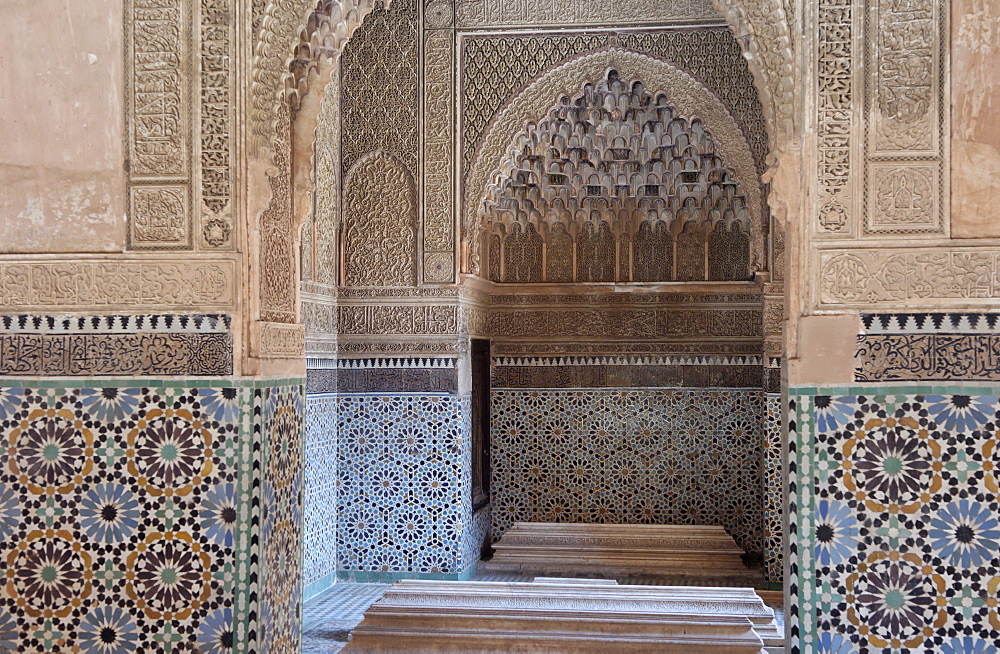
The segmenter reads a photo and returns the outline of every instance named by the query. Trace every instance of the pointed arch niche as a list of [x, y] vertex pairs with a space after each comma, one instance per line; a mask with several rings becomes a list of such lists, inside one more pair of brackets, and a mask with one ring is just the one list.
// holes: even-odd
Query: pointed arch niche
[[[745, 281], [766, 268], [765, 240], [767, 213], [762, 185], [747, 140], [725, 104], [698, 80], [668, 62], [649, 55], [613, 46], [569, 61], [542, 74], [508, 102], [483, 137], [466, 178], [463, 219], [463, 271], [502, 283], [548, 282]], [[696, 262], [677, 258], [678, 246], [686, 254], [704, 253]], [[600, 263], [588, 261], [597, 252], [610, 253], [611, 260]], [[747, 240], [746, 256], [737, 244]], [[539, 269], [526, 270], [526, 260]]]
[[480, 250], [489, 253], [482, 265], [482, 275], [493, 281], [507, 283], [724, 281], [749, 281], [751, 215], [744, 190], [734, 170], [725, 164], [701, 118], [681, 116], [663, 91], [651, 94], [640, 81], [625, 80], [613, 69], [597, 83], [586, 83], [572, 99], [564, 96], [540, 122], [530, 122], [517, 135], [490, 184], [481, 211]]

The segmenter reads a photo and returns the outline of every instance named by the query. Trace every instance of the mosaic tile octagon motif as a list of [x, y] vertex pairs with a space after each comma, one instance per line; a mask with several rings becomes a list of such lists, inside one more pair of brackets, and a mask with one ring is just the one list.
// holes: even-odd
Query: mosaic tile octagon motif
[[338, 405], [338, 574], [373, 573], [385, 579], [417, 575], [456, 575], [465, 571], [471, 531], [475, 530], [471, 504], [471, 443], [469, 423], [470, 398], [444, 394], [414, 394], [374, 395], [340, 395]]
[[722, 524], [742, 548], [759, 554], [763, 550], [762, 447], [763, 394], [760, 390], [702, 389], [552, 390], [494, 389], [492, 395], [492, 455], [493, 539], [497, 539], [516, 521], [679, 524]]
[[[267, 537], [262, 542], [257, 511], [261, 486], [286, 484], [276, 503], [288, 508], [273, 511], [292, 524], [301, 519], [295, 485], [301, 476], [301, 459], [281, 454], [269, 444], [287, 440], [292, 453], [300, 442], [301, 386], [294, 384], [272, 389], [253, 388], [253, 384], [202, 379], [192, 386], [147, 381], [143, 387], [89, 380], [79, 387], [44, 381], [0, 387], [0, 424], [4, 447], [0, 462], [0, 652], [203, 652], [213, 654], [260, 651], [258, 619], [269, 611], [287, 613], [291, 642], [270, 652], [293, 652], [299, 646], [296, 583], [278, 589], [274, 575], [259, 576], [262, 544], [265, 562], [274, 568]], [[267, 423], [255, 418], [254, 406], [274, 397]], [[287, 574], [298, 575], [297, 537], [284, 545], [294, 560]]]
[[306, 589], [306, 601], [312, 595], [321, 591], [335, 581], [337, 558], [337, 398], [334, 394], [307, 395], [306, 422], [306, 447], [304, 461], [305, 474], [303, 496], [303, 583]]
[[768, 393], [765, 397], [765, 414], [763, 460], [764, 488], [764, 558], [765, 582], [780, 584], [783, 578], [782, 533], [782, 514], [784, 477], [782, 473], [782, 436], [781, 395]]
[[796, 652], [995, 653], [1000, 639], [1000, 505], [997, 498], [1000, 461], [1000, 405], [995, 388], [907, 386], [871, 388], [793, 389], [791, 400], [791, 478], [790, 517], [792, 525], [790, 581], [794, 601], [789, 614]]

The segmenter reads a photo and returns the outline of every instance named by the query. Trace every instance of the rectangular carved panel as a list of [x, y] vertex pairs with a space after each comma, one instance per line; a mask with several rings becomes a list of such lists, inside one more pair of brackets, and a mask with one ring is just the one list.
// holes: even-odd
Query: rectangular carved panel
[[188, 69], [188, 26], [185, 19], [185, 3], [178, 0], [131, 0], [128, 4], [127, 24], [130, 28], [126, 61], [129, 65], [129, 102], [128, 125], [130, 174], [134, 177], [184, 176], [188, 174], [188, 87], [190, 76]]
[[456, 0], [457, 25], [461, 28], [470, 28], [500, 26], [520, 26], [595, 25], [641, 23], [656, 23], [697, 20], [718, 20], [719, 16], [709, 0], [674, 0], [667, 2], [656, 0], [620, 0], [612, 4], [601, 0], [576, 0], [569, 2], [553, 0]]
[[930, 0], [869, 0], [868, 49], [866, 113], [869, 122], [865, 134], [867, 161], [865, 180], [865, 234], [937, 234], [945, 232], [944, 193], [947, 189], [946, 171], [947, 155], [944, 146], [948, 121], [948, 85], [942, 82], [946, 66], [946, 16], [942, 14], [944, 4]]
[[0, 261], [0, 307], [12, 308], [38, 306], [73, 309], [100, 306], [201, 309], [233, 306], [235, 299], [235, 263], [229, 260], [201, 261], [168, 260], [135, 262], [102, 260], [67, 263], [32, 261]]
[[825, 251], [820, 253], [820, 283], [819, 304], [864, 308], [878, 302], [904, 307], [908, 305], [926, 306], [930, 303], [963, 305], [969, 301], [1000, 297], [1000, 252], [994, 249], [980, 248], [918, 249], [883, 248], [845, 251]]
[[188, 189], [186, 185], [178, 186], [133, 186], [130, 190], [131, 222], [131, 240], [133, 247], [170, 247], [189, 244], [190, 232]]
[[454, 214], [454, 89], [455, 48], [453, 31], [425, 31], [424, 44], [424, 141], [423, 218], [424, 282], [448, 283], [454, 280], [455, 219]]

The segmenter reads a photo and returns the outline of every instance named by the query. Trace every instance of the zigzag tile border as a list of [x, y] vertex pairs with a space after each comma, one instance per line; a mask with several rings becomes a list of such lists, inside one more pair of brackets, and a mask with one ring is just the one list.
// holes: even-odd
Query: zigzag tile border
[[1000, 334], [1000, 313], [922, 313], [913, 313], [861, 314], [865, 334]]

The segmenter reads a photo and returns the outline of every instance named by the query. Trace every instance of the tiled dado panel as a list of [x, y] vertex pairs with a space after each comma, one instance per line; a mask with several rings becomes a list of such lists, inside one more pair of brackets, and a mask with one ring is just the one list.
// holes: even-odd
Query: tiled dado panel
[[764, 436], [763, 457], [764, 493], [763, 500], [764, 506], [763, 537], [765, 581], [771, 583], [781, 583], [783, 579], [782, 507], [784, 503], [782, 463], [782, 427], [781, 394], [767, 393], [765, 399]]
[[337, 395], [307, 395], [306, 409], [305, 474], [303, 504], [304, 515], [303, 528], [303, 581], [307, 596], [320, 592], [335, 580], [337, 558]]
[[203, 379], [186, 386], [176, 380], [134, 386], [107, 380], [72, 386], [54, 382], [9, 380], [0, 389], [0, 427], [4, 444], [0, 470], [0, 651], [35, 652], [294, 652], [298, 649], [299, 495], [301, 472], [301, 385], [289, 383], [273, 387]]
[[338, 572], [380, 573], [387, 575], [441, 574], [454, 575], [464, 572], [467, 559], [463, 552], [474, 528], [471, 502], [471, 462], [470, 405], [468, 397], [449, 395], [341, 395], [338, 404]]
[[492, 457], [493, 539], [497, 539], [516, 521], [683, 524], [722, 524], [746, 550], [761, 553], [763, 508], [761, 472], [764, 404], [761, 390], [708, 389], [548, 390], [494, 389], [492, 395]]
[[1000, 387], [907, 385], [862, 387], [790, 389], [789, 484], [789, 624], [795, 653], [829, 652], [950, 654], [996, 652], [1000, 633], [1000, 510], [997, 472], [1000, 467]]

